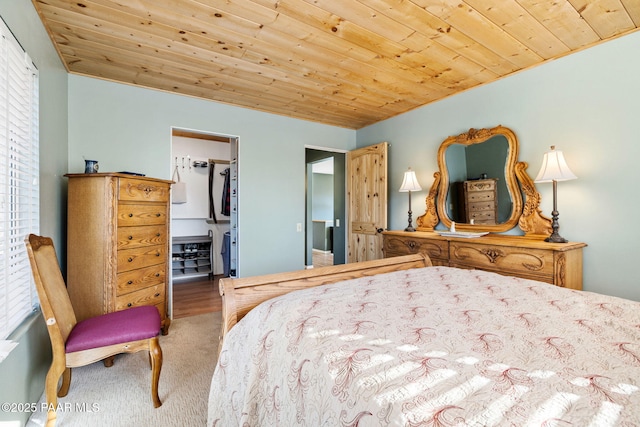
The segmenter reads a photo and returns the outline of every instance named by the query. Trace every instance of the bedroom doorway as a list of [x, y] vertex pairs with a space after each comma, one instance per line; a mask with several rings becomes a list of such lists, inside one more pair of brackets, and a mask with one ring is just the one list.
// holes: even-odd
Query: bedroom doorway
[[346, 260], [346, 234], [345, 229], [346, 209], [345, 152], [329, 151], [325, 149], [308, 147], [305, 152], [306, 156], [306, 205], [305, 264], [306, 268], [310, 268], [328, 265], [344, 264]]
[[221, 311], [218, 280], [229, 274], [230, 250], [224, 251], [225, 243], [230, 241], [231, 228], [236, 219], [229, 206], [225, 206], [225, 195], [230, 193], [227, 182], [231, 181], [231, 172], [237, 165], [237, 153], [238, 137], [182, 128], [171, 128], [171, 161], [172, 178], [178, 185], [174, 184], [172, 190], [171, 219], [171, 250], [170, 311], [173, 319], [213, 311]]

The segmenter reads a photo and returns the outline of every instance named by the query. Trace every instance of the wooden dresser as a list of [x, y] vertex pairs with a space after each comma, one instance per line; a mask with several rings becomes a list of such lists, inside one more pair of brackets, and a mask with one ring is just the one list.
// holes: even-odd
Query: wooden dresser
[[422, 252], [428, 255], [434, 265], [483, 270], [540, 281], [567, 288], [581, 290], [583, 263], [582, 249], [587, 244], [574, 242], [564, 243], [549, 243], [542, 240], [524, 237], [492, 234], [476, 238], [443, 237], [434, 232], [423, 232], [385, 231], [383, 235], [384, 244], [383, 249], [385, 258]]
[[458, 202], [460, 210], [460, 222], [479, 224], [488, 224], [492, 225], [496, 224], [497, 218], [497, 179], [481, 179], [479, 180], [470, 180], [457, 183], [458, 191]]
[[78, 320], [138, 305], [155, 305], [161, 313], [163, 334], [167, 334], [170, 323], [167, 304], [169, 268], [169, 224], [170, 181], [116, 173], [95, 173], [91, 174], [67, 174], [68, 179], [67, 284], [70, 297]]

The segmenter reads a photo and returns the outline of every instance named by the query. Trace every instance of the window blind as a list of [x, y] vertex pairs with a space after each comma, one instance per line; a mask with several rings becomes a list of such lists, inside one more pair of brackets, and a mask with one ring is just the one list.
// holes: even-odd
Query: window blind
[[14, 37], [4, 22], [0, 20], [0, 220], [0, 339], [5, 339], [37, 306], [37, 298], [24, 242], [25, 237], [30, 233], [39, 233], [39, 107], [38, 72], [31, 60]]

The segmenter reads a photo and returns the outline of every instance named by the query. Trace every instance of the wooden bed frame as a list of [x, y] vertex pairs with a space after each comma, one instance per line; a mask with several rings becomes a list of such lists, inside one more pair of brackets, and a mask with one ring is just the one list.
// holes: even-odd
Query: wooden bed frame
[[231, 328], [254, 307], [267, 300], [294, 291], [356, 278], [394, 271], [415, 268], [432, 266], [431, 260], [424, 253], [363, 262], [317, 268], [305, 270], [235, 279], [227, 278], [219, 279], [219, 290], [222, 297], [222, 324], [219, 348], [221, 348], [224, 337]]

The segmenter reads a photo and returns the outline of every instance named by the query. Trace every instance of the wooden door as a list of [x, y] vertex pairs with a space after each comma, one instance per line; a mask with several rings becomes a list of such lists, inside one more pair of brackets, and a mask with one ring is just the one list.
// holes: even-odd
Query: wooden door
[[377, 144], [352, 151], [347, 154], [347, 190], [349, 227], [348, 248], [348, 262], [358, 262], [383, 258], [383, 242], [381, 232], [387, 229], [387, 162], [388, 142]]

